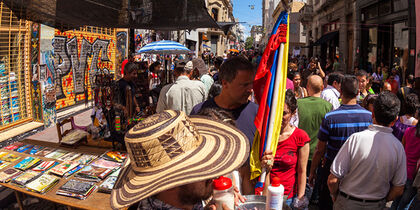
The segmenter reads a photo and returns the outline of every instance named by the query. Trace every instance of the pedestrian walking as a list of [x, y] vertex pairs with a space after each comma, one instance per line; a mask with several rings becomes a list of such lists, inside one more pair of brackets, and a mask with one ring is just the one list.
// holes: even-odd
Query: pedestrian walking
[[406, 162], [406, 157], [403, 146], [398, 139], [393, 136], [391, 127], [397, 119], [400, 106], [400, 102], [396, 96], [388, 92], [380, 93], [374, 104], [373, 123], [367, 130], [352, 134], [340, 149], [331, 166], [330, 175], [328, 179], [328, 183], [335, 210], [350, 210], [359, 209], [380, 210], [384, 209], [387, 201], [391, 201], [402, 194], [407, 177]]

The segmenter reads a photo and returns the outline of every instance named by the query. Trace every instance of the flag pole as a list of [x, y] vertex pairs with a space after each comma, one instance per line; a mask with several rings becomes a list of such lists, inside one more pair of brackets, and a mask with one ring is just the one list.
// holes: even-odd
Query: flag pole
[[[277, 69], [276, 72], [274, 91], [272, 104], [271, 105], [272, 108], [270, 112], [270, 119], [268, 127], [268, 134], [267, 139], [266, 146], [263, 151], [265, 151], [270, 148], [273, 136], [274, 126], [276, 118], [276, 112], [278, 104], [279, 98], [280, 84], [283, 78], [283, 74], [281, 73], [281, 69], [283, 65], [283, 61], [284, 53], [285, 43], [281, 43], [280, 46]], [[267, 173], [266, 168], [262, 168], [262, 173], [260, 177], [260, 181], [258, 182], [265, 183], [266, 175]], [[273, 140], [278, 142], [278, 139]], [[282, 112], [280, 115], [282, 116]]]

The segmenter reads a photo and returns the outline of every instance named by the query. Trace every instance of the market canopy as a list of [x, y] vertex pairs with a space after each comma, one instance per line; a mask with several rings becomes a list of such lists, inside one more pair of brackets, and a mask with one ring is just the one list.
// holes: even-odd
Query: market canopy
[[220, 28], [208, 13], [204, 0], [2, 0], [14, 13], [18, 18], [25, 19], [40, 23], [62, 30], [77, 28], [83, 26], [90, 26], [116, 28], [133, 28], [163, 30], [174, 30], [204, 28]]
[[234, 25], [238, 24], [238, 22], [217, 22], [217, 25], [221, 28], [225, 35], [227, 35], [229, 31]]

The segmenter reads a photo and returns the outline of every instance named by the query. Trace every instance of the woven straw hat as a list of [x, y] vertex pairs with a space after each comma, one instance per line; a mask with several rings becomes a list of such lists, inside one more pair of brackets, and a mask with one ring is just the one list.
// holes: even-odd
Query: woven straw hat
[[231, 126], [200, 116], [187, 117], [184, 112], [168, 110], [161, 113], [150, 116], [128, 131], [125, 137], [126, 146], [129, 155], [111, 193], [111, 208], [123, 208], [160, 192], [180, 186], [214, 178], [229, 173], [244, 164], [249, 154], [249, 143], [246, 136], [239, 130]]

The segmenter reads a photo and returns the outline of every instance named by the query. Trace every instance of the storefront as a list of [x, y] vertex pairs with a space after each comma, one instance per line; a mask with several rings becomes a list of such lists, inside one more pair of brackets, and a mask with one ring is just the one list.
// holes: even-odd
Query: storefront
[[30, 29], [31, 23], [27, 21], [17, 19], [7, 7], [1, 1], [0, 6], [0, 14], [1, 18], [0, 25], [0, 101], [1, 106], [0, 113], [0, 131], [15, 125], [32, 120], [30, 88], [30, 76], [29, 72], [30, 66], [29, 52], [30, 44]]
[[386, 66], [390, 67], [397, 66], [401, 68], [403, 77], [407, 74], [412, 74], [414, 71], [414, 62], [411, 61], [410, 56], [410, 49], [415, 49], [415, 46], [410, 46], [410, 39], [415, 37], [415, 33], [410, 32], [409, 22], [410, 20], [409, 16], [408, 1], [396, 0], [385, 0], [363, 7], [361, 10], [361, 24], [360, 61], [361, 68], [365, 69], [369, 72], [372, 72], [376, 67], [382, 63]]

